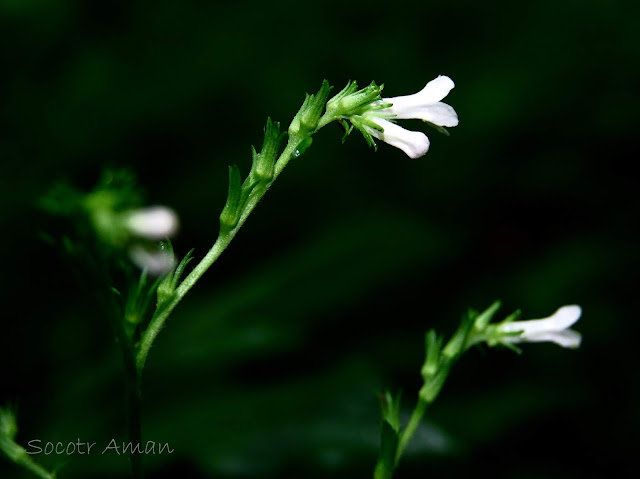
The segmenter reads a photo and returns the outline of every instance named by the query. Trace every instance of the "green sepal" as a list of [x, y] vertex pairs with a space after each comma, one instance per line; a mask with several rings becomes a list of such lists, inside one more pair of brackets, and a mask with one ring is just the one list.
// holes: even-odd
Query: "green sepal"
[[265, 127], [263, 145], [259, 154], [252, 146], [252, 168], [249, 176], [255, 180], [260, 181], [272, 181], [274, 174], [275, 164], [278, 155], [280, 143], [286, 134], [280, 132], [280, 123], [272, 121], [269, 117]]
[[329, 85], [328, 80], [323, 80], [320, 90], [315, 94], [306, 94], [303, 104], [295, 116], [290, 125], [288, 131], [290, 137], [302, 139], [313, 134], [316, 130], [325, 108], [329, 94], [333, 87]]
[[181, 278], [187, 265], [194, 259], [192, 255], [193, 255], [194, 249], [192, 248], [184, 257], [178, 265], [175, 270], [173, 274], [173, 282], [174, 290], [177, 286], [177, 283]]
[[398, 434], [400, 431], [399, 412], [401, 395], [400, 391], [395, 397], [388, 391], [383, 394], [379, 394], [380, 405], [381, 409], [382, 420], [390, 425], [393, 430]]
[[251, 195], [256, 188], [260, 185], [261, 181], [255, 178], [250, 174], [245, 180], [242, 185], [241, 190], [241, 195], [239, 205], [239, 216], [241, 215], [248, 200]]
[[239, 220], [241, 211], [240, 211], [242, 191], [242, 181], [239, 168], [235, 165], [231, 165], [229, 168], [229, 186], [227, 200], [225, 206], [220, 215], [220, 223], [221, 229], [232, 230], [237, 224]]
[[447, 359], [440, 364], [435, 374], [428, 376], [419, 392], [419, 397], [427, 403], [429, 404], [433, 402], [440, 392], [448, 376], [452, 364], [452, 360]]
[[344, 89], [342, 90], [327, 102], [327, 114], [333, 119], [347, 118], [356, 115], [361, 115], [368, 111], [374, 110], [385, 106], [375, 105], [370, 105], [375, 102], [381, 100], [381, 92], [385, 85], [378, 86], [375, 82], [371, 82], [368, 86], [359, 90], [356, 82], [349, 81]]
[[[156, 308], [158, 309], [165, 304], [171, 301], [175, 295], [175, 291], [187, 265], [193, 260], [192, 256], [194, 249], [191, 249], [183, 258], [177, 266], [170, 272], [165, 275], [157, 288], [157, 301]], [[173, 248], [170, 242], [168, 242], [168, 247], [173, 255]]]
[[353, 129], [353, 125], [348, 123], [346, 120], [342, 119], [341, 121], [340, 119], [340, 123], [343, 128], [345, 132], [343, 137], [342, 138], [342, 143], [346, 143], [345, 142], [347, 138], [350, 134]]
[[357, 82], [348, 80], [346, 86], [331, 99], [328, 103], [330, 103], [332, 108], [346, 97], [356, 92], [358, 87]]
[[491, 321], [493, 317], [500, 307], [501, 303], [498, 299], [484, 311], [477, 316], [474, 321], [474, 328], [476, 332], [480, 332], [484, 331]]
[[[126, 300], [124, 311], [125, 328], [130, 337], [133, 337], [137, 325], [143, 322], [147, 315], [151, 300], [156, 293], [159, 286], [164, 280], [167, 275], [161, 276], [157, 278], [150, 284], [147, 270], [143, 269], [140, 274], [139, 278], [131, 284]], [[161, 249], [167, 249], [173, 257], [173, 249], [169, 242], [161, 242]]]
[[437, 336], [435, 330], [431, 329], [426, 335], [426, 357], [422, 368], [421, 373], [425, 381], [436, 373], [440, 365], [441, 349], [443, 339], [441, 336]]
[[475, 315], [473, 314], [466, 314], [463, 318], [461, 324], [446, 345], [442, 350], [442, 355], [447, 358], [452, 360], [456, 358], [466, 350], [468, 346], [470, 334], [474, 323]]
[[517, 310], [516, 310], [508, 316], [502, 321], [501, 320], [500, 325], [504, 325], [505, 324], [510, 323], [520, 318], [521, 314], [521, 310], [519, 309]]
[[373, 137], [370, 133], [367, 128], [373, 129], [383, 133], [385, 129], [377, 123], [369, 116], [364, 116], [356, 115], [349, 118], [353, 126], [354, 127], [359, 130], [367, 142], [368, 146], [373, 147], [376, 152], [377, 150], [377, 145]]
[[518, 336], [523, 332], [517, 331], [507, 333], [501, 332], [501, 327], [518, 319], [521, 315], [521, 311], [518, 309], [512, 313], [503, 320], [497, 323], [489, 324], [486, 327], [479, 335], [480, 341], [484, 341], [490, 347], [503, 346], [519, 354], [522, 352], [520, 348], [509, 342], [504, 341], [503, 338], [507, 336]]

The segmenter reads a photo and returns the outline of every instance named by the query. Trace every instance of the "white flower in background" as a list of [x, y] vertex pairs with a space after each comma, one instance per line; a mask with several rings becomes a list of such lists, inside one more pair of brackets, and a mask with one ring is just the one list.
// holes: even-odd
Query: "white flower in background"
[[402, 150], [411, 158], [418, 158], [427, 153], [431, 142], [424, 133], [407, 130], [388, 120], [401, 119], [419, 119], [439, 127], [454, 127], [458, 125], [458, 117], [455, 111], [451, 106], [440, 101], [446, 96], [455, 85], [449, 77], [441, 75], [427, 84], [422, 90], [415, 94], [390, 98], [384, 98], [371, 106], [379, 106], [383, 104], [392, 104], [387, 107], [370, 110], [363, 115], [366, 119], [374, 122], [380, 129], [364, 126], [369, 134]]
[[130, 248], [129, 253], [131, 259], [137, 266], [146, 271], [153, 276], [159, 276], [172, 270], [175, 266], [176, 261], [174, 255], [166, 249], [151, 249], [138, 245], [136, 245]]
[[581, 307], [577, 305], [568, 305], [560, 308], [551, 316], [547, 318], [522, 321], [515, 321], [506, 323], [498, 326], [498, 331], [502, 333], [516, 333], [521, 332], [519, 335], [513, 334], [502, 336], [501, 340], [508, 343], [533, 342], [540, 342], [549, 341], [568, 348], [577, 348], [581, 342], [581, 334], [568, 328], [578, 321], [581, 315]]
[[172, 270], [175, 266], [175, 259], [171, 251], [150, 243], [157, 241], [164, 240], [172, 236], [177, 232], [179, 223], [177, 214], [170, 208], [163, 206], [151, 206], [145, 208], [135, 209], [124, 212], [121, 217], [122, 225], [133, 238], [134, 243], [129, 249], [129, 256], [133, 263], [153, 276], [159, 276]]
[[124, 222], [125, 227], [133, 234], [142, 238], [153, 240], [162, 240], [174, 235], [178, 228], [178, 217], [176, 213], [169, 208], [162, 206], [152, 206], [150, 207], [133, 210], [125, 213]]

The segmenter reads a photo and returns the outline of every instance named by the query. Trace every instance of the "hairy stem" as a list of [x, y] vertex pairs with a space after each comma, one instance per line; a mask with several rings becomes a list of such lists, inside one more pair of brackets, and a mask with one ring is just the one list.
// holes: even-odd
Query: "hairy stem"
[[136, 360], [137, 373], [141, 374], [150, 349], [156, 337], [162, 328], [166, 320], [181, 300], [191, 288], [206, 271], [217, 259], [226, 248], [235, 235], [237, 228], [227, 235], [220, 235], [212, 247], [207, 254], [185, 279], [176, 290], [175, 295], [171, 301], [165, 306], [156, 310], [147, 329], [144, 333], [139, 344], [139, 348]]
[[162, 328], [166, 320], [182, 299], [225, 250], [258, 203], [291, 159], [298, 146], [304, 138], [290, 138], [284, 150], [277, 160], [273, 179], [264, 186], [258, 188], [251, 194], [235, 228], [227, 232], [221, 232], [211, 249], [200, 262], [182, 282], [178, 287], [172, 300], [167, 304], [155, 312], [147, 329], [143, 334], [139, 344], [136, 360], [137, 372], [141, 375], [150, 349], [156, 337]]
[[428, 403], [421, 398], [419, 398], [418, 403], [412, 414], [410, 419], [406, 427], [399, 437], [399, 441], [396, 453], [395, 463], [397, 465], [404, 451], [408, 445], [423, 417], [427, 407]]

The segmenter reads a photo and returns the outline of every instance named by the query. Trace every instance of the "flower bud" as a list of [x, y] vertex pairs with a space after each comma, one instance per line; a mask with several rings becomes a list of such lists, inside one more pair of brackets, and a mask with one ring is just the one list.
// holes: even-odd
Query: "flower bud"
[[277, 159], [279, 150], [279, 146], [283, 136], [280, 132], [280, 124], [277, 122], [272, 122], [269, 117], [266, 124], [263, 144], [262, 149], [259, 154], [252, 148], [252, 170], [250, 175], [260, 180], [270, 181], [274, 175], [275, 163]]
[[320, 89], [317, 94], [313, 95], [307, 94], [304, 102], [300, 109], [294, 118], [288, 130], [289, 136], [293, 138], [299, 137], [303, 138], [313, 133], [317, 128], [325, 107], [329, 93], [332, 88], [326, 80], [324, 80]]
[[230, 230], [234, 229], [238, 222], [241, 214], [240, 208], [241, 206], [242, 182], [239, 168], [235, 165], [229, 166], [229, 186], [227, 200], [225, 205], [220, 215], [220, 224], [221, 230]]

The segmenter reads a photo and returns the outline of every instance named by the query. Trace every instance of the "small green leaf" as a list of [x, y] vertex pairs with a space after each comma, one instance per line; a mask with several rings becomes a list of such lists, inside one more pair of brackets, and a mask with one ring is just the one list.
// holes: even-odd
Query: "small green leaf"
[[299, 143], [297, 147], [293, 153], [292, 152], [291, 158], [297, 158], [301, 156], [311, 145], [313, 140], [312, 137], [307, 137]]
[[391, 478], [395, 465], [400, 433], [399, 411], [401, 394], [399, 392], [394, 399], [390, 391], [384, 393], [379, 395], [382, 419], [381, 424], [381, 437], [380, 450], [374, 474], [374, 479], [386, 479]]
[[350, 125], [347, 121], [343, 119], [344, 120], [340, 120], [340, 123], [343, 128], [345, 132], [344, 136], [342, 138], [342, 143], [344, 143], [350, 134], [353, 129], [353, 125]]
[[495, 314], [501, 306], [501, 302], [497, 299], [493, 304], [475, 318], [474, 323], [474, 327], [476, 331], [483, 331], [487, 326], [490, 322]]
[[229, 168], [229, 185], [227, 201], [220, 215], [220, 220], [221, 228], [233, 229], [237, 224], [240, 214], [240, 207], [242, 191], [242, 182], [239, 168], [235, 165], [231, 165]]

